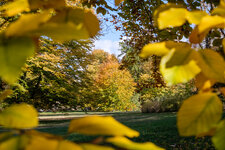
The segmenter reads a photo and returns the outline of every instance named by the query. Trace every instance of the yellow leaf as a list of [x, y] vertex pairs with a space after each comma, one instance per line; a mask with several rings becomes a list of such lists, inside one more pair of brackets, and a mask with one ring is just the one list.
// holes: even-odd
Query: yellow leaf
[[74, 9], [70, 8], [67, 8], [66, 10], [57, 15], [53, 17], [45, 24], [38, 30], [36, 32], [37, 35], [44, 35], [48, 36], [57, 41], [64, 42], [62, 41], [67, 41], [75, 39], [75, 40], [86, 39], [87, 39], [96, 35], [100, 29], [99, 26], [99, 22], [97, 18], [93, 13], [91, 10], [78, 8]]
[[11, 23], [9, 27], [6, 30], [6, 36], [22, 36], [31, 32], [38, 29], [42, 24], [47, 22], [51, 17], [53, 15], [49, 14], [51, 13], [51, 10], [49, 10], [41, 13], [35, 14], [25, 14], [20, 17], [16, 22]]
[[160, 5], [154, 12], [154, 13], [153, 17], [155, 25], [158, 26], [158, 20], [160, 13], [161, 13], [170, 9], [171, 8], [183, 8], [183, 6], [182, 5], [178, 5], [171, 3], [166, 3], [168, 4]]
[[183, 25], [186, 21], [186, 16], [187, 10], [184, 8], [171, 8], [167, 10], [160, 13], [158, 19], [158, 25], [159, 29], [164, 29], [170, 27], [177, 27]]
[[47, 139], [53, 139], [58, 141], [62, 141], [64, 139], [60, 136], [58, 136], [43, 132], [41, 132], [34, 130], [28, 130], [24, 133], [28, 136], [30, 137], [34, 136], [32, 137], [41, 137]]
[[80, 145], [83, 149], [84, 150], [114, 150], [114, 149], [110, 147], [102, 146], [91, 144], [80, 144]]
[[206, 12], [202, 11], [191, 11], [193, 12], [188, 12], [186, 15], [186, 17], [189, 23], [193, 24], [197, 24], [196, 25], [200, 23], [202, 18], [208, 15]]
[[181, 136], [190, 136], [199, 135], [203, 133], [205, 133], [211, 130], [218, 122], [221, 118], [222, 116], [223, 108], [221, 100], [218, 98], [216, 94], [212, 93], [201, 93], [193, 96], [184, 101], [177, 115], [177, 124], [179, 132]]
[[21, 72], [21, 69], [22, 67], [25, 63], [27, 58], [32, 56], [34, 53], [35, 49], [35, 45], [32, 39], [26, 37], [14, 38], [5, 39], [0, 37], [1, 38], [0, 43], [0, 69], [1, 67], [0, 75], [2, 78], [4, 80], [9, 83], [14, 83], [18, 78]]
[[198, 24], [199, 34], [205, 33], [207, 31], [212, 29], [213, 28], [225, 28], [225, 19], [224, 17], [216, 16], [207, 16], [203, 17], [199, 25]]
[[140, 54], [140, 57], [147, 57], [153, 55], [162, 56], [166, 55], [169, 51], [169, 50], [166, 46], [166, 42], [162, 42], [160, 43], [156, 43], [145, 45], [142, 50]]
[[35, 108], [29, 105], [25, 104], [16, 104], [7, 108], [2, 112], [0, 114], [0, 123], [3, 127], [8, 128], [24, 129], [29, 128], [37, 127], [38, 125], [38, 114]]
[[29, 142], [26, 146], [26, 150], [82, 150], [82, 148], [78, 145], [72, 142], [64, 140], [60, 137], [45, 133], [43, 133], [32, 130], [32, 131], [25, 132], [25, 134], [28, 138], [29, 136]]
[[115, 0], [115, 5], [117, 6], [125, 0]]
[[5, 99], [13, 93], [13, 91], [11, 89], [7, 89], [5, 90], [1, 93], [0, 94], [0, 101], [4, 100]]
[[149, 142], [143, 143], [136, 143], [124, 137], [122, 137], [116, 136], [118, 137], [114, 137], [106, 139], [107, 142], [111, 143], [116, 146], [122, 148], [126, 149], [127, 150], [164, 150], [164, 149], [157, 146], [153, 143]]
[[86, 117], [72, 120], [69, 127], [69, 133], [77, 132], [78, 133], [90, 135], [97, 135], [120, 136], [135, 137], [139, 136], [139, 134], [138, 132], [131, 129], [122, 124], [117, 121], [112, 117], [111, 117], [91, 116], [90, 117]]
[[217, 129], [215, 134], [212, 138], [213, 143], [217, 150], [223, 150], [225, 149], [225, 145], [224, 141], [225, 137], [225, 120], [224, 120], [220, 122]]
[[29, 0], [30, 9], [34, 9], [45, 8], [43, 9], [49, 8], [53, 8], [57, 9], [65, 7], [66, 3], [65, 0], [57, 0], [57, 2], [54, 0]]
[[0, 149], [3, 150], [19, 150], [24, 149], [29, 140], [28, 137], [21, 135], [23, 136], [15, 136], [9, 137], [2, 141], [1, 141], [0, 145]]
[[58, 144], [57, 150], [83, 150], [80, 146], [72, 142], [64, 140], [65, 141], [60, 141]]
[[200, 56], [199, 59], [198, 64], [202, 71], [204, 75], [210, 79], [220, 82], [224, 82], [225, 80], [224, 76], [225, 68], [225, 62], [222, 56], [216, 52], [212, 50], [208, 49], [203, 50], [199, 51]]
[[204, 92], [206, 91], [210, 91], [210, 89], [215, 83], [215, 81], [208, 79], [202, 72], [196, 76], [195, 85], [198, 89]]
[[207, 34], [208, 34], [209, 30], [204, 31], [206, 32], [200, 33], [199, 34], [199, 29], [197, 25], [193, 30], [190, 36], [189, 37], [189, 41], [192, 43], [197, 44], [202, 42]]
[[30, 11], [29, 6], [28, 0], [14, 0], [16, 1], [6, 3], [6, 4], [0, 7], [0, 11], [1, 11], [5, 10], [5, 14], [8, 16], [13, 16], [24, 11]]
[[158, 29], [164, 29], [170, 27], [175, 27], [183, 25], [186, 21], [187, 21], [192, 24], [199, 24], [203, 17], [207, 16], [208, 15], [206, 12], [202, 11], [191, 11], [191, 12], [179, 5], [169, 3], [165, 5], [162, 5], [158, 8], [156, 10], [153, 16], [157, 26], [160, 28]]
[[164, 42], [156, 43], [152, 43], [148, 44], [145, 46], [143, 48], [140, 54], [140, 57], [147, 57], [152, 55], [163, 56], [167, 54], [171, 49], [175, 48], [177, 49], [185, 47], [189, 47], [191, 46], [187, 43], [184, 43], [180, 42], [180, 43], [172, 41], [166, 41]]
[[176, 50], [171, 50], [167, 55], [162, 58], [160, 65], [160, 71], [162, 74], [164, 78], [164, 79], [169, 86], [180, 83], [184, 83], [187, 82], [192, 79], [201, 71], [197, 64], [194, 60], [188, 61], [190, 62], [184, 65], [180, 65], [169, 68], [166, 68], [166, 64], [170, 59], [175, 51]]
[[202, 133], [196, 136], [197, 137], [211, 136], [215, 135], [215, 134], [217, 127], [215, 126], [216, 127], [212, 127], [208, 132]]
[[195, 59], [198, 58], [198, 53], [194, 50], [189, 47], [179, 47], [181, 48], [176, 48], [174, 51], [173, 55], [172, 56], [168, 62], [166, 64], [166, 68], [169, 68], [174, 66], [185, 65], [189, 63], [190, 61]]

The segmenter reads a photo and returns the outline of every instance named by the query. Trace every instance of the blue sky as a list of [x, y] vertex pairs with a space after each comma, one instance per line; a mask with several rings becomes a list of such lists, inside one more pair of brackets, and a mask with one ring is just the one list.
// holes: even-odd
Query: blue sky
[[[102, 29], [101, 33], [103, 34], [99, 39], [95, 41], [95, 45], [94, 49], [103, 49], [105, 51], [116, 55], [117, 57], [120, 52], [119, 50], [120, 48], [119, 44], [120, 40], [120, 35], [123, 34], [119, 31], [115, 31], [113, 23], [110, 22], [112, 19], [110, 15], [101, 16], [101, 15], [98, 17], [105, 17], [109, 18], [109, 20], [108, 22], [104, 21], [102, 25], [101, 24]], [[114, 4], [109, 2], [109, 3], [112, 7]]]

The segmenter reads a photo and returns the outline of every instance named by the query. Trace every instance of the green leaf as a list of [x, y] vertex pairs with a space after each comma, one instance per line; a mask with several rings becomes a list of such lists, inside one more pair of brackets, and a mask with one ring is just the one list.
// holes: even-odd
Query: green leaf
[[35, 49], [35, 45], [32, 39], [25, 37], [21, 37], [19, 38], [15, 38], [3, 39], [3, 37], [0, 41], [0, 66], [1, 70], [0, 71], [0, 75], [2, 78], [4, 80], [9, 83], [14, 83], [18, 78], [21, 72], [21, 68], [25, 63], [27, 58], [32, 56], [34, 53]]
[[45, 24], [38, 30], [36, 32], [37, 35], [45, 35], [50, 37], [54, 40], [62, 42], [65, 41], [73, 40], [87, 39], [91, 37], [93, 37], [98, 33], [100, 29], [99, 26], [99, 22], [96, 16], [92, 11], [93, 10], [77, 8], [73, 9], [71, 8], [67, 8], [67, 9], [53, 17]]
[[225, 62], [222, 56], [216, 52], [212, 50], [208, 49], [203, 50], [199, 51], [200, 56], [199, 59], [198, 64], [202, 71], [204, 75], [210, 79], [220, 82], [224, 82], [225, 80], [224, 76], [225, 68]]
[[184, 101], [177, 115], [177, 124], [179, 132], [181, 136], [192, 136], [196, 135], [197, 136], [203, 133], [205, 133], [209, 131], [218, 123], [222, 116], [223, 108], [221, 100], [218, 98], [216, 94], [212, 93], [201, 93], [193, 96]]
[[136, 143], [124, 137], [122, 137], [116, 136], [118, 137], [114, 137], [106, 139], [106, 141], [113, 144], [118, 147], [128, 150], [164, 150], [164, 149], [159, 147], [154, 144], [149, 142], [143, 143]]
[[120, 136], [135, 137], [139, 136], [139, 134], [138, 132], [131, 129], [120, 123], [113, 118], [111, 117], [92, 116], [88, 117], [86, 117], [72, 120], [69, 127], [69, 133], [73, 133], [74, 132], [89, 135], [97, 135], [116, 136]]
[[160, 65], [160, 71], [163, 76], [164, 79], [169, 86], [180, 83], [184, 83], [187, 82], [195, 77], [201, 71], [197, 64], [197, 62], [193, 60], [189, 61], [188, 63], [184, 65], [180, 65], [169, 68], [166, 68], [166, 65], [169, 60], [170, 60], [173, 55], [173, 54], [175, 51], [175, 49], [172, 49], [167, 55], [162, 58]]
[[4, 11], [3, 10], [5, 11], [5, 15], [9, 16], [13, 16], [24, 11], [30, 11], [29, 6], [28, 0], [14, 0], [13, 2], [9, 2], [4, 5], [0, 7], [0, 11]]
[[3, 127], [8, 128], [24, 129], [29, 128], [37, 127], [38, 125], [38, 114], [35, 108], [29, 105], [25, 104], [16, 104], [7, 108], [2, 112], [0, 114], [0, 123]]
[[221, 121], [217, 128], [215, 135], [212, 137], [212, 141], [217, 150], [223, 150], [225, 149], [225, 145], [224, 141], [225, 137], [225, 120], [224, 120], [222, 121]]

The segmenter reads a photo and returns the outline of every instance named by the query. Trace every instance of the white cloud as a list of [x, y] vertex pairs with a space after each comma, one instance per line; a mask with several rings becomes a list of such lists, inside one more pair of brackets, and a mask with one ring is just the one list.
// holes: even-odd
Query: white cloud
[[120, 49], [119, 43], [120, 41], [104, 40], [98, 40], [94, 42], [95, 47], [93, 48], [96, 49], [101, 49], [111, 54], [115, 54], [117, 57], [120, 53], [119, 49]]

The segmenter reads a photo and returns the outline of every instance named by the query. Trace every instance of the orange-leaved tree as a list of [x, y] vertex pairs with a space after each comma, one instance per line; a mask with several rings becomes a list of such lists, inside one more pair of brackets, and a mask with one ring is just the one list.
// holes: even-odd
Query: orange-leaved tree
[[90, 106], [94, 109], [96, 109], [106, 111], [120, 110], [121, 111], [133, 110], [137, 109], [137, 105], [133, 102], [131, 101], [131, 97], [133, 96], [135, 88], [135, 84], [133, 79], [129, 71], [125, 70], [121, 70], [119, 69], [120, 65], [116, 57], [107, 53], [102, 50], [94, 50], [92, 54], [93, 56], [93, 60], [92, 64], [88, 66], [88, 72], [90, 79], [90, 85], [86, 87], [88, 88], [82, 90], [83, 96], [83, 97], [80, 102], [86, 102], [86, 105], [90, 104]]

